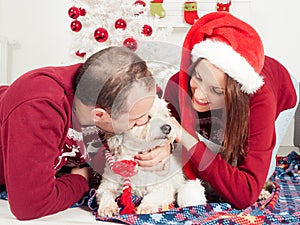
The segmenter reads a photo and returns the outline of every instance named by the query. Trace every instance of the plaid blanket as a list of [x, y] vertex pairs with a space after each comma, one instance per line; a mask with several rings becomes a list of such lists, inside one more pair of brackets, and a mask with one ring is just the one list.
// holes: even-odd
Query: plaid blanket
[[[77, 203], [73, 207], [87, 205], [95, 216], [95, 220], [110, 222], [116, 222], [126, 224], [139, 225], [164, 224], [183, 224], [187, 225], [192, 224], [199, 224], [212, 225], [223, 224], [234, 225], [269, 224], [300, 224], [300, 156], [294, 151], [288, 155], [277, 159], [277, 167], [272, 179], [276, 186], [270, 198], [260, 202], [258, 202], [244, 210], [239, 210], [231, 207], [231, 205], [226, 203], [214, 203], [189, 207], [179, 208], [173, 205], [170, 210], [152, 214], [139, 214], [122, 215], [111, 217], [99, 217], [97, 214], [97, 206], [95, 196], [96, 189], [93, 189]], [[5, 190], [0, 190], [0, 199], [7, 199], [7, 194]], [[140, 199], [136, 197], [132, 199], [136, 205], [139, 203]]]
[[190, 207], [180, 208], [174, 208], [170, 210], [158, 213], [136, 215], [138, 214], [122, 215], [110, 218], [98, 217], [96, 212], [97, 208], [94, 201], [95, 192], [89, 193], [93, 196], [89, 200], [88, 204], [95, 214], [96, 219], [102, 221], [118, 222], [128, 224], [138, 225], [145, 224], [149, 225], [154, 224], [160, 224], [164, 225], [169, 224], [183, 224], [187, 225], [192, 224], [203, 224], [207, 225], [224, 224], [232, 225], [235, 224], [239, 225], [262, 224], [300, 224], [300, 156], [294, 151], [287, 156], [278, 158], [276, 170], [272, 178], [272, 179], [276, 186], [270, 198], [260, 202], [258, 202], [244, 210], [239, 210], [232, 208], [230, 204], [224, 203], [214, 203]]

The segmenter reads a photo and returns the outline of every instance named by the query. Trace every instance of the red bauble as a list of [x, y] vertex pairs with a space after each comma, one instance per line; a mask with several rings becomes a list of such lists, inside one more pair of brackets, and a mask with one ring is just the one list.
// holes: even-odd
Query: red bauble
[[145, 35], [146, 36], [151, 36], [153, 32], [153, 30], [151, 26], [146, 24], [146, 25], [143, 26], [142, 31], [141, 33]]
[[82, 8], [78, 8], [74, 6], [72, 7], [68, 10], [68, 14], [70, 18], [75, 19], [76, 19], [80, 16], [85, 16], [86, 14], [86, 10]]
[[144, 8], [146, 5], [146, 3], [145, 2], [141, 0], [138, 0], [134, 2], [134, 5], [142, 5]]
[[80, 12], [79, 8], [78, 8], [74, 6], [72, 7], [68, 10], [68, 14], [70, 18], [75, 19], [76, 19], [80, 16]]
[[86, 10], [83, 8], [79, 8], [80, 17], [81, 16], [85, 16], [86, 14]]
[[81, 57], [83, 58], [86, 54], [86, 52], [81, 52], [78, 50], [75, 52], [76, 56]]
[[124, 40], [123, 45], [123, 46], [128, 48], [133, 51], [136, 51], [137, 47], [138, 47], [137, 42], [134, 38], [128, 38]]
[[108, 38], [108, 33], [106, 29], [104, 28], [97, 28], [94, 32], [94, 37], [96, 41], [101, 42], [105, 42]]
[[115, 27], [116, 29], [120, 29], [125, 30], [127, 26], [127, 24], [125, 20], [121, 18], [120, 18], [116, 20], [115, 23]]
[[[146, 3], [145, 2], [141, 0], [138, 0], [134, 2], [134, 4], [135, 6], [140, 5], [144, 7], [146, 7]], [[137, 13], [139, 14], [137, 15], [142, 14], [145, 12], [141, 11]]]
[[79, 32], [81, 30], [82, 26], [81, 22], [77, 20], [75, 20], [71, 22], [70, 26], [72, 30], [72, 31], [77, 32]]

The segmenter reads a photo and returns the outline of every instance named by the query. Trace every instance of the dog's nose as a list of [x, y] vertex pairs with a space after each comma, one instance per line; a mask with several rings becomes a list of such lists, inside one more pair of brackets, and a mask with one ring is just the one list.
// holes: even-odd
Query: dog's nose
[[170, 133], [171, 131], [171, 126], [167, 124], [163, 124], [165, 125], [161, 126], [161, 129], [164, 135], [165, 133], [166, 135]]

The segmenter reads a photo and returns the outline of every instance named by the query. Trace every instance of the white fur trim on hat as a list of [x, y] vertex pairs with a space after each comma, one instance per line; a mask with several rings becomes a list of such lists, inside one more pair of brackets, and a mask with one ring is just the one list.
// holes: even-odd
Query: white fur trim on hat
[[254, 69], [247, 61], [246, 59], [237, 52], [229, 45], [223, 42], [207, 39], [206, 40], [194, 45], [192, 52], [192, 59], [194, 63], [198, 58], [204, 58], [210, 61], [214, 65], [223, 71], [243, 86], [240, 87], [242, 91], [248, 94], [252, 94], [256, 92], [264, 83], [263, 79]]

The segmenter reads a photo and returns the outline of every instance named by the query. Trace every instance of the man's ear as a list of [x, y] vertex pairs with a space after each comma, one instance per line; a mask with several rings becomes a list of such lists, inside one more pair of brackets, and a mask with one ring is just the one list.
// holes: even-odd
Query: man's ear
[[94, 123], [100, 122], [100, 123], [104, 122], [108, 122], [106, 121], [111, 120], [111, 117], [109, 113], [105, 110], [101, 108], [95, 108], [91, 111], [93, 122], [94, 120]]

